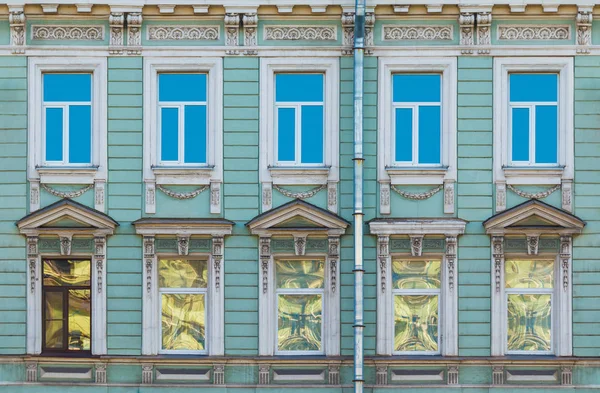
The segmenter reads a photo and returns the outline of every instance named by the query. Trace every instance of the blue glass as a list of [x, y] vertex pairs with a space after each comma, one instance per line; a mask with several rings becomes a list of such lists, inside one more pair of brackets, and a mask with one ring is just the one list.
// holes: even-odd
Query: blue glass
[[46, 108], [45, 116], [46, 128], [45, 142], [46, 146], [46, 161], [63, 161], [63, 108]]
[[529, 161], [529, 142], [530, 114], [529, 108], [512, 108], [512, 161]]
[[295, 73], [293, 74], [276, 74], [276, 102], [323, 102], [324, 92], [324, 74], [305, 74]]
[[159, 74], [159, 102], [205, 102], [207, 94], [207, 74]]
[[295, 161], [295, 143], [296, 114], [294, 108], [278, 108], [278, 161]]
[[419, 164], [441, 164], [440, 154], [441, 156], [441, 113], [440, 106], [419, 106], [419, 144], [418, 148], [419, 154]]
[[178, 108], [161, 108], [161, 161], [178, 161], [178, 141], [179, 119], [179, 112]]
[[302, 130], [301, 137], [301, 162], [307, 164], [323, 164], [323, 149], [324, 134], [323, 130], [324, 126], [323, 110], [323, 106], [302, 106], [301, 111], [301, 126]]
[[536, 163], [543, 164], [556, 164], [558, 161], [557, 157], [558, 153], [558, 122], [557, 105], [552, 105], [544, 106], [540, 105], [536, 106], [535, 141], [535, 149]]
[[395, 161], [412, 161], [413, 135], [413, 110], [410, 108], [396, 108], [395, 113]]
[[52, 74], [43, 74], [43, 94], [45, 102], [91, 102], [91, 88], [92, 90], [91, 74], [69, 74], [56, 73]]
[[207, 149], [206, 142], [206, 127], [207, 129], [206, 109], [206, 105], [196, 106], [186, 105], [184, 112], [185, 119], [184, 128], [184, 140], [185, 144], [184, 149], [184, 159], [185, 163], [197, 163], [202, 164], [206, 163], [206, 153]]
[[441, 102], [441, 75], [437, 74], [395, 74], [393, 77], [393, 102]]
[[92, 134], [91, 127], [91, 105], [71, 105], [69, 108], [69, 162], [79, 164], [87, 164], [91, 163], [91, 138]]
[[556, 102], [558, 93], [558, 74], [535, 74], [527, 73], [525, 74], [510, 74], [510, 102]]

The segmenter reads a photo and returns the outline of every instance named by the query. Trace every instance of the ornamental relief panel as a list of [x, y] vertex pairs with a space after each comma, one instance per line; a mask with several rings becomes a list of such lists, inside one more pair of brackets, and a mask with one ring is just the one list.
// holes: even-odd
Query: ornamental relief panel
[[382, 36], [384, 41], [420, 40], [425, 41], [449, 41], [453, 39], [453, 25], [413, 25], [401, 26], [383, 25], [383, 32]]
[[220, 30], [219, 26], [149, 26], [147, 32], [147, 39], [150, 41], [169, 40], [180, 41], [197, 41], [201, 40], [212, 41], [216, 41], [220, 39]]
[[337, 26], [310, 26], [300, 25], [298, 26], [264, 26], [264, 40], [289, 40], [294, 41], [298, 40], [317, 41], [337, 41]]
[[497, 31], [498, 40], [505, 41], [536, 40], [561, 40], [565, 41], [571, 39], [571, 29], [569, 25], [520, 25], [500, 24]]
[[104, 41], [104, 26], [100, 25], [95, 25], [79, 26], [75, 25], [71, 26], [51, 25], [31, 25], [32, 40], [63, 40], [86, 41]]

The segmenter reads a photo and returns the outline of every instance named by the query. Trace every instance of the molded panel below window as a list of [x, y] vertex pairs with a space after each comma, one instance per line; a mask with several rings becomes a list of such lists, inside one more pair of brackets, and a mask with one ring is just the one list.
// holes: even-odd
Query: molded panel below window
[[295, 131], [296, 116], [294, 108], [278, 108], [278, 161], [295, 161]]
[[46, 161], [63, 161], [63, 108], [46, 108], [45, 120], [46, 124], [46, 134], [45, 138], [46, 150]]
[[441, 136], [441, 111], [439, 106], [419, 106], [419, 164], [440, 164]]
[[205, 102], [207, 94], [207, 74], [159, 74], [159, 101], [164, 102]]
[[184, 134], [184, 139], [185, 143], [184, 150], [184, 155], [185, 163], [206, 163], [206, 121], [206, 106], [193, 106], [189, 105], [185, 107], [184, 113], [185, 117]]
[[91, 163], [91, 136], [92, 132], [91, 127], [91, 105], [71, 105], [69, 108], [69, 162], [81, 164], [84, 163]]
[[557, 106], [553, 105], [548, 106], [536, 106], [536, 124], [535, 128], [536, 136], [535, 140], [536, 158], [536, 163], [541, 163], [556, 164], [558, 161], [558, 145], [558, 130], [557, 126], [558, 122], [557, 115]]
[[441, 102], [441, 75], [435, 74], [415, 75], [417, 74], [397, 74], [393, 76], [393, 102]]
[[529, 161], [529, 124], [530, 112], [529, 108], [512, 108], [512, 161]]
[[555, 102], [559, 99], [557, 97], [558, 91], [558, 74], [510, 74], [510, 102]]
[[324, 92], [324, 74], [276, 74], [276, 102], [323, 102]]
[[301, 112], [301, 122], [302, 126], [301, 141], [301, 162], [303, 163], [318, 164], [323, 163], [323, 143], [324, 137], [323, 130], [324, 122], [322, 106], [303, 106]]
[[161, 108], [161, 161], [178, 161], [178, 144], [179, 112], [178, 108]]
[[395, 133], [395, 161], [412, 161], [412, 148], [413, 140], [412, 142], [413, 132], [412, 128], [413, 122], [413, 110], [409, 108], [397, 108], [395, 111], [396, 124]]
[[64, 74], [56, 73], [54, 74], [43, 74], [43, 93], [45, 102], [91, 102], [91, 74]]

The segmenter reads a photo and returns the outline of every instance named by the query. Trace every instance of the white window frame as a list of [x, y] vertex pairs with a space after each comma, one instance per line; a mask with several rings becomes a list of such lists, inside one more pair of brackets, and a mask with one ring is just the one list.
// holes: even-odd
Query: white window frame
[[[146, 187], [146, 213], [155, 213], [155, 185], [211, 185], [211, 193], [216, 194], [215, 203], [211, 203], [211, 213], [220, 213], [221, 209], [220, 196], [220, 187], [223, 177], [223, 59], [211, 57], [144, 57], [144, 125], [143, 174]], [[160, 129], [158, 107], [158, 73], [177, 73], [207, 73], [207, 141], [206, 164], [175, 164], [171, 162], [162, 163], [160, 159]]]
[[[378, 129], [378, 182], [396, 185], [440, 185], [448, 182], [452, 183], [456, 181], [457, 137], [457, 61], [456, 57], [409, 58], [405, 57], [379, 57], [379, 91], [378, 100], [379, 104], [378, 115], [380, 122]], [[395, 133], [395, 115], [393, 97], [393, 75], [399, 73], [412, 73], [417, 74], [432, 73], [441, 74], [441, 138], [440, 165], [407, 163], [395, 161], [394, 147]], [[419, 146], [413, 142], [413, 150]], [[418, 131], [413, 128], [413, 134]], [[413, 162], [415, 157], [413, 153]]]
[[[30, 57], [28, 61], [29, 70], [28, 105], [28, 177], [29, 181], [35, 184], [93, 184], [99, 181], [104, 183], [107, 178], [107, 57]], [[45, 161], [45, 122], [43, 92], [43, 73], [90, 73], [92, 77], [92, 91], [91, 110], [92, 114], [91, 159], [91, 164], [68, 164], [63, 162]], [[32, 210], [39, 208], [39, 203], [32, 203]], [[101, 203], [96, 209], [103, 210], [105, 203]], [[62, 103], [50, 103], [50, 107]], [[63, 155], [68, 154], [68, 150], [63, 150]], [[63, 146], [67, 138], [63, 138]]]
[[[574, 92], [573, 57], [496, 57], [494, 61], [494, 178], [495, 184], [515, 184], [554, 185], [561, 184], [564, 180], [572, 181], [574, 174], [574, 122], [573, 118]], [[558, 149], [557, 164], [532, 164], [511, 161], [512, 144], [511, 104], [509, 100], [509, 77], [510, 73], [558, 73]], [[530, 149], [535, 145], [530, 141]], [[519, 105], [528, 103], [518, 103]]]
[[[157, 264], [159, 263], [161, 259], [173, 259], [196, 260], [206, 261], [208, 277], [206, 288], [172, 288], [155, 286], [156, 294], [156, 304], [157, 308], [155, 311], [158, 318], [157, 328], [158, 332], [157, 342], [158, 346], [158, 354], [194, 354], [205, 355], [209, 353], [209, 349], [211, 345], [212, 331], [212, 327], [210, 323], [212, 319], [212, 298], [214, 295], [211, 290], [214, 286], [211, 268], [211, 255], [206, 253], [192, 253], [186, 256], [158, 253], [157, 256]], [[166, 350], [162, 348], [162, 325], [161, 321], [162, 309], [162, 294], [205, 294], [205, 350]], [[157, 265], [155, 282], [159, 284], [159, 274]]]
[[[339, 181], [339, 57], [308, 58], [298, 57], [288, 57], [286, 58], [261, 58], [260, 70], [260, 181], [265, 188], [265, 183], [285, 185], [306, 185], [325, 184]], [[277, 140], [275, 122], [276, 118], [275, 103], [275, 73], [296, 73], [324, 73], [324, 79], [324, 163], [319, 165], [308, 164], [285, 166], [286, 163], [277, 163]]]

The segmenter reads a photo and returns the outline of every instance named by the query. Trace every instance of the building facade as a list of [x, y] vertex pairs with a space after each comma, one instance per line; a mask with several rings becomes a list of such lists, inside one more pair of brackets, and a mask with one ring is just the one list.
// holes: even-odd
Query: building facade
[[[272, 391], [350, 391], [354, 380], [354, 96], [354, 2], [345, 0], [195, 1], [180, 0], [111, 2], [14, 0], [0, 5], [0, 390], [8, 392], [49, 392]], [[600, 167], [600, 28], [593, 19], [594, 3], [501, 1], [479, 5], [453, 1], [404, 3], [384, 0], [367, 2], [364, 72], [364, 237], [364, 384], [370, 392], [394, 389], [429, 392], [445, 389], [469, 392], [559, 389], [586, 393], [600, 389]]]

